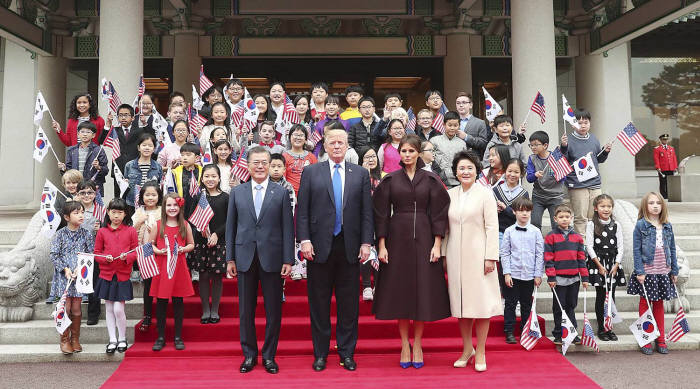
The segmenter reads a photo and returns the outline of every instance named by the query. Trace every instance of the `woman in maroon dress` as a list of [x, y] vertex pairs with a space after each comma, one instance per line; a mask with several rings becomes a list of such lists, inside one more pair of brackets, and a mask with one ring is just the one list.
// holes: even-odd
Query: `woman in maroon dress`
[[[163, 199], [161, 220], [157, 222], [157, 228], [152, 230], [151, 235], [155, 257], [160, 273], [151, 280], [150, 296], [157, 298], [156, 312], [158, 336], [153, 347], [153, 351], [160, 351], [165, 345], [165, 338], [166, 312], [168, 299], [172, 299], [175, 325], [174, 345], [176, 350], [184, 350], [185, 346], [181, 336], [184, 316], [184, 309], [183, 298], [194, 295], [193, 289], [187, 264], [185, 254], [194, 250], [193, 234], [189, 223], [184, 220], [184, 200], [175, 192], [166, 195]], [[168, 269], [168, 251], [177, 256], [174, 270]], [[174, 251], [177, 243], [177, 252]]]
[[[440, 245], [447, 228], [447, 215], [450, 199], [438, 176], [422, 169], [423, 163], [419, 156], [421, 141], [417, 135], [407, 135], [400, 141], [399, 148], [402, 169], [393, 172], [384, 177], [374, 193], [375, 232], [378, 239], [378, 257], [382, 263], [378, 273], [373, 310], [378, 320], [397, 320], [402, 344], [400, 367], [407, 368], [412, 365], [417, 369], [423, 366], [421, 340], [425, 321], [436, 321], [450, 316], [449, 297], [443, 267], [440, 258]], [[410, 320], [414, 321], [414, 340], [412, 357], [409, 335]]]

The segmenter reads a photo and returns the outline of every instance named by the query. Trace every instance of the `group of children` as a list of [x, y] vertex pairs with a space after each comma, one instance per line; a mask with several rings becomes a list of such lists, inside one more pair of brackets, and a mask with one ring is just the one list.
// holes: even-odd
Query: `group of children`
[[[289, 125], [280, 121], [284, 108], [284, 83], [273, 82], [269, 96], [254, 96], [259, 112], [257, 125], [250, 131], [232, 124], [231, 107], [242, 99], [242, 82], [233, 78], [224, 91], [215, 86], [204, 93], [205, 107], [199, 112], [209, 121], [195, 134], [185, 119], [183, 94], [173, 93], [168, 111], [168, 145], [164, 147], [153, 129], [153, 96], [146, 92], [139, 102], [139, 113], [125, 103], [117, 109], [118, 124], [112, 129], [113, 115], [109, 114], [106, 132], [89, 95], [79, 95], [73, 100], [67, 133], [60, 138], [69, 145], [65, 164], [60, 164], [65, 189], [74, 200], [55, 205], [67, 225], [55, 235], [50, 256], [56, 268], [50, 301], [56, 298], [75, 275], [76, 252], [95, 252], [97, 262], [95, 292], [90, 299], [88, 324], [96, 324], [102, 298], [106, 303], [109, 338], [107, 353], [126, 350], [124, 302], [133, 298], [130, 276], [136, 258], [135, 247], [151, 242], [161, 274], [144, 280], [144, 316], [138, 330], [150, 331], [155, 296], [158, 338], [152, 348], [157, 351], [165, 347], [165, 310], [171, 298], [175, 319], [175, 349], [185, 349], [182, 338], [183, 298], [194, 294], [191, 280], [197, 280], [202, 306], [201, 324], [218, 323], [226, 256], [224, 240], [228, 191], [241, 182], [233, 170], [241, 150], [259, 145], [271, 151], [270, 179], [286, 189], [294, 206], [303, 168], [328, 158], [317, 139], [329, 128], [344, 128], [349, 134], [348, 160], [369, 170], [373, 189], [384, 175], [400, 168], [398, 144], [407, 133], [416, 133], [423, 140], [420, 154], [427, 170], [437, 173], [448, 188], [457, 184], [450, 165], [455, 154], [468, 148], [484, 154], [482, 184], [490, 186], [497, 201], [501, 250], [499, 273], [504, 304], [506, 342], [515, 343], [516, 304], [525, 320], [529, 315], [533, 290], [540, 285], [544, 274], [562, 306], [553, 301], [555, 343], [561, 341], [562, 308], [574, 325], [579, 285], [596, 287], [596, 315], [600, 340], [617, 340], [615, 333], [603, 327], [605, 295], [609, 289], [614, 299], [615, 287], [628, 285], [628, 293], [642, 295], [644, 283], [663, 333], [663, 309], [661, 301], [676, 296], [672, 284], [677, 273], [673, 235], [662, 196], [650, 192], [642, 203], [634, 241], [635, 270], [628, 281], [620, 264], [623, 250], [620, 224], [612, 218], [613, 198], [600, 192], [600, 176], [580, 183], [573, 174], [558, 182], [547, 163], [549, 138], [546, 132], [536, 131], [528, 137], [532, 156], [524, 156], [524, 128], [514, 131], [512, 118], [500, 114], [489, 126], [471, 115], [471, 95], [459, 94], [456, 111], [444, 112], [444, 134], [432, 126], [444, 103], [439, 91], [426, 92], [426, 109], [419, 110], [413, 130], [399, 94], [386, 95], [383, 119], [375, 115], [375, 101], [355, 85], [345, 91], [349, 107], [341, 113], [338, 96], [329, 95], [326, 83], [314, 83], [310, 95], [293, 99], [302, 123]], [[596, 166], [607, 158], [611, 145], [602, 146], [590, 131], [590, 113], [582, 110], [576, 113], [581, 128], [561, 139], [561, 152], [571, 161], [593, 152]], [[108, 164], [102, 143], [115, 130], [122, 154], [112, 163], [123, 171], [129, 188], [115, 187], [116, 198], [109, 202], [104, 224], [95, 220], [95, 196], [103, 193]], [[79, 352], [80, 296], [71, 285], [69, 305], [74, 325], [60, 337], [63, 353]], [[205, 232], [197, 231], [187, 220], [195, 209], [200, 197], [195, 187], [204, 192], [214, 214]], [[365, 264], [362, 270], [363, 300], [372, 300], [371, 267]], [[541, 231], [544, 209], [550, 214], [552, 231], [543, 238]], [[305, 278], [305, 263], [297, 261], [291, 279]], [[178, 258], [174, 269], [166, 268], [168, 251]], [[520, 185], [523, 177], [533, 184], [532, 196]], [[657, 341], [658, 352], [667, 352], [662, 336]], [[646, 311], [646, 299], [640, 298], [640, 313]], [[570, 205], [564, 203], [567, 186]]]

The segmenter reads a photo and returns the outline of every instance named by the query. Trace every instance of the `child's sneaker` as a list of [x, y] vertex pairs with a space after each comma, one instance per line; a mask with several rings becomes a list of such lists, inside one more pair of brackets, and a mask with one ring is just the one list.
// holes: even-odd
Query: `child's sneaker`
[[363, 296], [363, 301], [372, 301], [373, 299], [373, 292], [372, 288], [368, 287], [366, 288], [364, 288], [362, 296]]
[[553, 343], [556, 345], [562, 345], [562, 340], [561, 336], [556, 336], [555, 338], [554, 336]]
[[131, 273], [130, 277], [130, 281], [133, 282], [139, 282], [141, 281], [140, 272], [137, 270], [133, 270]]
[[300, 272], [303, 279], [307, 279], [307, 262], [305, 259], [301, 261]]
[[301, 264], [299, 260], [297, 259], [292, 267], [290, 278], [295, 281], [300, 280], [302, 278], [300, 270]]
[[521, 311], [520, 302], [518, 301], [516, 306], [515, 313], [516, 317], [521, 317]]
[[199, 272], [195, 270], [192, 270], [191, 274], [192, 280], [192, 282], [198, 282], [199, 280]]

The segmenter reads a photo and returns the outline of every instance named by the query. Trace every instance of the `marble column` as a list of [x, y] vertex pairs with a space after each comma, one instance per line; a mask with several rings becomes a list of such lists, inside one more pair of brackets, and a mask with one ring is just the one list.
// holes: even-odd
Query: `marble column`
[[444, 100], [450, 110], [456, 110], [455, 101], [458, 92], [472, 93], [472, 74], [471, 59], [469, 35], [465, 33], [454, 33], [446, 36], [446, 55], [444, 59], [444, 77], [445, 81]]
[[[67, 60], [61, 57], [51, 56], [38, 56], [37, 89], [41, 91], [48, 105], [51, 112], [62, 128], [66, 129], [66, 115], [67, 99], [66, 95], [67, 79]], [[41, 164], [35, 164], [34, 187], [34, 204], [38, 205], [44, 182], [47, 178], [62, 191], [61, 176], [56, 166], [55, 160], [52, 155], [48, 155]], [[46, 112], [41, 125], [44, 129], [61, 161], [65, 163], [65, 147], [51, 127], [51, 118]]]
[[[630, 62], [630, 47], [628, 42], [610, 50], [604, 54], [580, 56], [575, 59], [577, 98], [578, 107], [583, 107], [591, 113], [591, 131], [599, 140], [602, 145], [615, 139], [620, 130], [631, 121]], [[612, 150], [606, 162], [600, 165], [600, 172], [603, 183], [603, 191], [617, 198], [635, 198], [637, 194], [634, 157], [618, 142], [614, 143]]]
[[[100, 4], [99, 51], [99, 80], [106, 78], [112, 82], [118, 93], [122, 102], [131, 104], [137, 93], [139, 76], [143, 73], [143, 48], [144, 0], [102, 0]], [[100, 114], [106, 118], [108, 103], [100, 100]]]
[[172, 83], [172, 90], [182, 92], [186, 97], [186, 101], [191, 101], [191, 85], [195, 85], [198, 91], [199, 85], [198, 81], [201, 62], [201, 58], [199, 55], [199, 36], [196, 31], [182, 30], [170, 31], [174, 36], [173, 80]]
[[[33, 145], [36, 133], [36, 128], [33, 123], [34, 104], [36, 95], [36, 81], [37, 67], [36, 54], [13, 42], [6, 39], [0, 39], [0, 65], [2, 82], [0, 93], [0, 164], [3, 168], [3, 184], [0, 193], [0, 207], [12, 209], [20, 209], [31, 208], [34, 195], [34, 189], [35, 161], [32, 156]], [[43, 161], [43, 165], [56, 167], [56, 161], [52, 155], [47, 155]], [[61, 144], [56, 137], [52, 137], [51, 142]], [[54, 131], [47, 127], [47, 119], [45, 127], [47, 133]], [[59, 156], [62, 149], [57, 144]]]
[[538, 91], [542, 94], [545, 100], [546, 116], [546, 122], [542, 125], [539, 117], [533, 111], [529, 114], [527, 122], [527, 134], [541, 129], [549, 134], [551, 147], [555, 147], [559, 142], [558, 124], [561, 120], [557, 102], [561, 98], [557, 95], [556, 76], [554, 16], [552, 0], [511, 1], [512, 78], [513, 82], [513, 106], [514, 126], [518, 127], [524, 120]]

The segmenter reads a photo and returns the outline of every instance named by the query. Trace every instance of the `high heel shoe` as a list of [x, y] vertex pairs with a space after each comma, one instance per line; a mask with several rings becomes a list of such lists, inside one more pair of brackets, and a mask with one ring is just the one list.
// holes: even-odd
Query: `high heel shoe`
[[462, 360], [461, 358], [454, 362], [453, 367], [458, 368], [462, 368], [466, 367], [469, 363], [470, 360], [475, 357], [475, 350], [473, 349], [471, 353], [467, 359], [466, 360]]
[[[412, 365], [415, 369], [419, 369], [423, 367], [424, 365], [424, 361], [416, 362], [418, 361], [412, 361]], [[415, 355], [414, 353], [412, 359], [415, 360]], [[411, 351], [413, 352], [416, 350], [414, 349]], [[421, 350], [421, 355], [422, 353], [422, 348]]]
[[[411, 361], [405, 362], [401, 362], [400, 360], [399, 364], [402, 369], [406, 369], [412, 366], [412, 362]], [[412, 353], [412, 348], [413, 347], [409, 346], [409, 352]]]
[[487, 369], [487, 365], [484, 357], [484, 364], [476, 363], [476, 359], [475, 361], [475, 365], [474, 367], [476, 372], [485, 372]]

